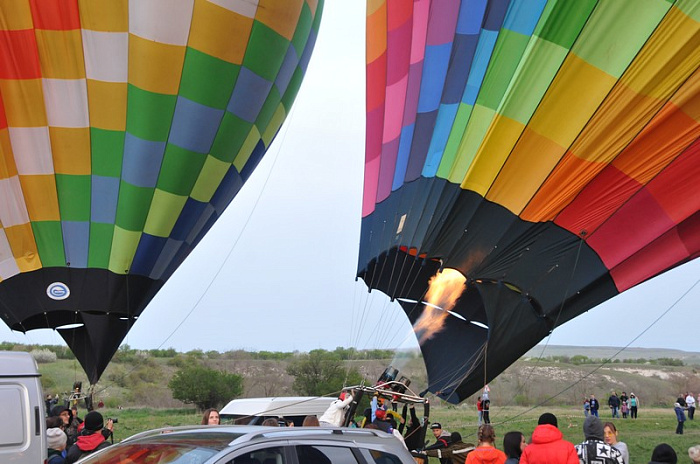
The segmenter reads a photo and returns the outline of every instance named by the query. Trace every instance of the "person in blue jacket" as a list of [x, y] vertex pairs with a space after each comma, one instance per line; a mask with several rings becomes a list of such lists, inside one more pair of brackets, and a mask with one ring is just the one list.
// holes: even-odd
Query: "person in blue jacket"
[[676, 430], [676, 434], [683, 434], [683, 429], [684, 423], [686, 419], [684, 410], [682, 406], [677, 402], [675, 403], [674, 404], [674, 411], [675, 411], [678, 423]]

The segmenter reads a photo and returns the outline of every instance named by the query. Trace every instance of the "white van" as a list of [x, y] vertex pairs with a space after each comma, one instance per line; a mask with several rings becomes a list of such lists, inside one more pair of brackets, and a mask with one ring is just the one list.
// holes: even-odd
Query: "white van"
[[48, 456], [45, 428], [45, 408], [39, 372], [35, 360], [28, 352], [0, 352], [0, 418], [0, 462], [5, 463], [39, 464], [47, 462]]
[[306, 416], [313, 415], [320, 417], [337, 397], [268, 397], [266, 398], [244, 398], [232, 400], [219, 412], [222, 423], [231, 423], [236, 422], [243, 425], [260, 425], [267, 418], [282, 418], [293, 421], [295, 425], [300, 426]]

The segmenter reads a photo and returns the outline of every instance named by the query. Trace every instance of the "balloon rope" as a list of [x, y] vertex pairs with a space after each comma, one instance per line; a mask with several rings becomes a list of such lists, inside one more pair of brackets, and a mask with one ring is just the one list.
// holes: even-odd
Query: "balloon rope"
[[215, 281], [222, 271], [224, 266], [232, 254], [249, 223], [258, 205], [268, 183], [277, 161], [292, 121], [295, 107], [293, 105], [288, 120], [289, 124], [286, 125], [282, 138], [264, 182], [249, 214], [226, 256], [219, 266], [215, 274], [206, 287], [196, 302], [187, 314], [175, 328], [163, 341], [158, 347], [159, 350], [180, 328], [188, 319], [199, 306], [203, 299], [210, 289]]
[[[534, 373], [536, 367], [541, 361], [544, 356], [544, 353], [550, 342], [554, 328], [557, 328], [557, 323], [563, 311], [566, 299], [568, 296], [578, 265], [583, 244], [585, 240], [582, 237], [578, 246], [573, 268], [562, 298], [560, 306], [553, 324], [552, 329], [546, 339], [546, 342], [533, 366], [528, 369], [528, 373], [524, 382], [520, 383], [520, 387], [516, 390], [515, 394], [511, 395], [509, 400], [503, 407], [507, 407], [512, 404], [516, 396], [523, 391], [524, 387], [528, 384], [530, 379]], [[497, 413], [496, 415], [493, 417], [497, 417]]]
[[500, 422], [494, 425], [506, 424], [524, 415], [558, 397], [578, 384], [611, 362], [619, 354], [625, 350], [655, 325], [673, 309], [700, 283], [700, 278], [677, 299], [659, 316], [653, 321], [643, 330], [623, 347], [602, 362], [592, 370], [584, 375], [576, 381], [554, 395], [547, 398], [523, 412], [507, 420]]

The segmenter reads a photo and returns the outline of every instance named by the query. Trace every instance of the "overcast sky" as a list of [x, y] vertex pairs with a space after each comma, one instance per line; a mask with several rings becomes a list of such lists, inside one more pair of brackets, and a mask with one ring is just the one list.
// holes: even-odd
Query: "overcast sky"
[[[368, 293], [363, 281], [355, 281], [361, 217], [364, 147], [364, 1], [327, 0], [316, 47], [305, 79], [289, 118], [257, 170], [213, 229], [156, 296], [124, 341], [134, 348], [148, 349], [173, 347], [181, 351], [196, 349], [225, 351], [234, 349], [286, 351], [353, 346], [357, 348], [418, 347], [402, 309], [378, 291]], [[698, 314], [700, 259], [688, 264], [622, 294], [555, 330], [548, 343], [562, 345], [625, 346], [639, 336], [632, 346], [700, 351], [697, 335], [700, 318]], [[22, 343], [64, 344], [62, 337], [50, 330], [38, 330], [25, 334], [11, 331], [3, 324], [0, 328], [0, 340]], [[648, 327], [665, 312], [669, 311], [654, 326]]]

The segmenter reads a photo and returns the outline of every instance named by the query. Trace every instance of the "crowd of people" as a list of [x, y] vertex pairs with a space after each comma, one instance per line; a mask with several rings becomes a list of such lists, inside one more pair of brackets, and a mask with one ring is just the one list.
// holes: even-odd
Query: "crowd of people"
[[[620, 414], [623, 419], [631, 418], [636, 420], [638, 416], [638, 411], [640, 404], [639, 398], [632, 392], [629, 396], [624, 391], [618, 396], [616, 392], [612, 391], [607, 403], [610, 410], [612, 418], [620, 418]], [[594, 394], [591, 394], [590, 397], [584, 399], [583, 407], [585, 416], [593, 415], [599, 417], [600, 402], [596, 399]]]
[[[620, 396], [613, 390], [608, 399], [608, 406], [611, 412], [611, 418], [633, 419], [637, 419], [638, 415], [638, 411], [640, 404], [639, 399], [633, 392], [628, 396], [624, 390]], [[696, 400], [692, 391], [679, 394], [673, 406], [677, 421], [676, 434], [683, 434], [684, 426], [686, 420], [693, 420], [696, 407]], [[584, 398], [584, 404], [583, 408], [585, 417], [592, 416], [599, 417], [599, 412], [600, 404], [593, 393], [590, 397]]]
[[[510, 431], [503, 436], [503, 451], [496, 448], [496, 433], [482, 404], [489, 399], [489, 391], [487, 386], [479, 399], [480, 410], [477, 443], [465, 443], [460, 433], [446, 431], [438, 421], [431, 424], [429, 429], [435, 439], [434, 443], [423, 442], [423, 438], [419, 432], [423, 426], [412, 405], [405, 405], [400, 414], [383, 397], [376, 395], [372, 398], [370, 407], [365, 410], [361, 422], [350, 421], [349, 426], [379, 429], [393, 435], [416, 456], [437, 458], [441, 464], [459, 463], [476, 464], [630, 464], [630, 455], [627, 445], [619, 440], [617, 427], [613, 421], [603, 422], [599, 417], [599, 402], [592, 393], [586, 400], [582, 442], [576, 445], [563, 439], [556, 416], [550, 412], [541, 415], [529, 441], [521, 431]], [[78, 417], [77, 409], [55, 404], [46, 419], [48, 451], [48, 464], [72, 464], [84, 456], [110, 445], [113, 428], [113, 419], [105, 420], [98, 411], [90, 411], [83, 420]], [[345, 410], [353, 400], [352, 392], [341, 394], [320, 417], [306, 416], [301, 426], [334, 427], [345, 425]], [[636, 418], [639, 401], [633, 393], [628, 397], [624, 391], [619, 397], [613, 391], [608, 400], [612, 419], [629, 417]], [[677, 433], [682, 433], [686, 410], [690, 421], [694, 418], [695, 398], [691, 392], [678, 396], [674, 406], [678, 421]], [[661, 443], [654, 450], [648, 464], [666, 463], [675, 464], [679, 461], [676, 452], [670, 445]], [[201, 425], [220, 425], [220, 417], [218, 409], [206, 409], [202, 417]], [[294, 422], [278, 418], [266, 418], [262, 426], [295, 426]], [[700, 464], [700, 445], [689, 448], [688, 454], [693, 463]]]
[[48, 464], [71, 464], [77, 461], [82, 457], [104, 448], [112, 444], [108, 440], [112, 437], [113, 425], [113, 420], [109, 419], [105, 422], [102, 414], [97, 411], [89, 411], [82, 420], [78, 415], [77, 407], [70, 408], [60, 405], [56, 405], [50, 411], [46, 421], [46, 431], [48, 450]]
[[[626, 443], [619, 441], [616, 426], [611, 422], [603, 422], [596, 415], [590, 415], [584, 420], [583, 431], [584, 440], [576, 445], [564, 439], [558, 427], [558, 420], [553, 413], [545, 413], [540, 416], [529, 443], [522, 432], [512, 431], [505, 434], [503, 441], [503, 452], [495, 448], [496, 435], [493, 427], [488, 424], [480, 425], [478, 433], [478, 441], [477, 445], [465, 444], [465, 461], [445, 461], [448, 462], [463, 462], [467, 464], [629, 464], [629, 452]], [[670, 445], [663, 443], [655, 447], [650, 457], [649, 464], [678, 464], [678, 455]], [[693, 463], [700, 464], [700, 444], [688, 449], [688, 455]], [[443, 449], [450, 449], [448, 442]]]

